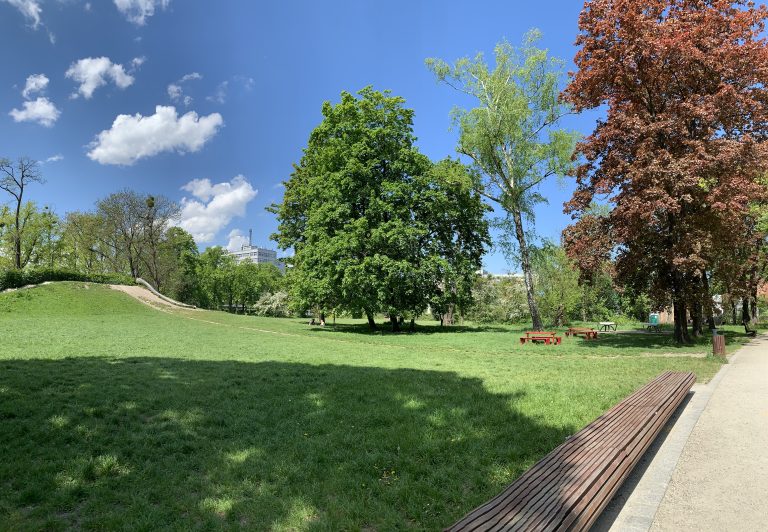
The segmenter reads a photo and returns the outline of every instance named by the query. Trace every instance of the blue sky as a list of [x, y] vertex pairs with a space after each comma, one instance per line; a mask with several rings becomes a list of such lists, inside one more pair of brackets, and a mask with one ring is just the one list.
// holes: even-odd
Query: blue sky
[[[267, 239], [277, 224], [264, 207], [281, 199], [280, 181], [287, 179], [313, 128], [319, 123], [322, 101], [337, 101], [341, 90], [355, 92], [367, 85], [402, 96], [415, 111], [415, 131], [421, 151], [435, 160], [455, 154], [456, 132], [449, 131], [451, 107], [464, 103], [456, 92], [437, 83], [423, 64], [427, 56], [451, 60], [482, 51], [491, 57], [494, 44], [505, 38], [516, 45], [533, 26], [543, 30], [543, 44], [554, 55], [572, 62], [581, 2], [574, 0], [530, 2], [374, 1], [300, 1], [260, 2], [249, 0], [0, 0], [0, 157], [25, 155], [41, 160], [47, 184], [30, 188], [29, 199], [52, 206], [58, 213], [92, 209], [95, 200], [123, 188], [167, 196], [183, 205], [183, 225], [197, 236], [199, 246], [224, 245], [253, 229], [255, 243], [275, 246]], [[537, 233], [556, 239], [569, 220], [561, 211], [574, 185], [553, 179], [541, 188], [551, 202], [537, 210]], [[588, 134], [594, 126], [596, 113], [570, 118], [564, 125]], [[513, 269], [498, 251], [485, 256], [485, 268], [496, 273]]]

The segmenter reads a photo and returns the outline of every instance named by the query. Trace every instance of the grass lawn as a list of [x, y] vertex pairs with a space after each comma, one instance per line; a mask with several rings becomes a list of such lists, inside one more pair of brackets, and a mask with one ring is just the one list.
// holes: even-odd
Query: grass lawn
[[[708, 351], [707, 343], [677, 349], [665, 335], [607, 335], [594, 342], [568, 338], [558, 347], [519, 345], [519, 330], [512, 327], [445, 328], [424, 324], [413, 334], [368, 333], [364, 325], [349, 320], [326, 328], [308, 327], [305, 320], [257, 318], [199, 311], [159, 312], [105, 286], [61, 282], [0, 296], [0, 529], [199, 529], [240, 528], [284, 530], [401, 529], [440, 529], [492, 496], [567, 437], [663, 370], [692, 370], [705, 382], [721, 367], [717, 360], [687, 356]], [[731, 347], [745, 339], [736, 329], [728, 332]]]

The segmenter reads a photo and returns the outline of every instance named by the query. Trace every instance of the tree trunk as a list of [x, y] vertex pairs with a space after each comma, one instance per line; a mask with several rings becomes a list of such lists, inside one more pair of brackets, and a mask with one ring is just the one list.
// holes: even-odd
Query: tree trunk
[[742, 323], [746, 323], [750, 321], [749, 299], [747, 296], [743, 296], [741, 302], [742, 300]]
[[678, 272], [674, 272], [672, 281], [673, 289], [673, 305], [674, 327], [674, 338], [676, 343], [681, 344], [690, 342], [690, 338], [687, 323], [686, 303], [684, 285], [684, 276]]
[[733, 325], [737, 325], [737, 309], [735, 301], [731, 295], [730, 297], [730, 301], [732, 317], [732, 323]]
[[21, 238], [20, 217], [21, 204], [22, 200], [22, 195], [20, 194], [18, 198], [15, 216], [14, 246], [14, 264], [16, 269], [21, 269]]
[[752, 296], [752, 311], [751, 315], [753, 323], [757, 323], [758, 319], [758, 293], [757, 282], [753, 285]]
[[415, 330], [415, 319], [413, 318], [411, 318], [410, 323], [410, 332], [414, 332]]
[[674, 323], [674, 338], [677, 344], [690, 343], [690, 338], [687, 323], [687, 312], [686, 305], [683, 299], [680, 298], [673, 303]]
[[521, 265], [523, 271], [528, 305], [531, 316], [534, 331], [541, 331], [543, 328], [536, 301], [534, 295], [534, 287], [529, 249], [526, 240], [524, 232], [521, 214], [519, 210], [513, 210], [512, 212], [515, 229], [516, 237], [520, 251]]
[[399, 332], [401, 331], [399, 318], [396, 314], [390, 314], [390, 319], [392, 327], [392, 332]]
[[371, 330], [376, 330], [377, 326], [373, 315], [372, 312], [366, 309], [364, 311], [366, 315], [370, 331]]
[[695, 339], [703, 335], [703, 329], [702, 314], [703, 314], [701, 301], [695, 300], [691, 306], [692, 328], [692, 335]]
[[714, 330], [716, 327], [714, 317], [714, 308], [712, 296], [710, 292], [708, 277], [706, 271], [702, 271], [702, 287], [704, 292], [703, 296], [704, 310], [708, 327], [710, 331]]
[[442, 316], [442, 320], [441, 325], [443, 324], [449, 326], [454, 325], [454, 318], [453, 316], [454, 312], [454, 308], [453, 304], [449, 304], [446, 313]]

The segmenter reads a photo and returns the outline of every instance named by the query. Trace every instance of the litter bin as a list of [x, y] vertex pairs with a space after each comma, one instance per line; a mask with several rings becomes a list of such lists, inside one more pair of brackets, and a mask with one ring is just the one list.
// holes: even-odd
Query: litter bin
[[716, 329], [713, 329], [713, 334], [712, 338], [713, 346], [713, 356], [725, 357], [725, 338], [723, 334], [718, 334]]

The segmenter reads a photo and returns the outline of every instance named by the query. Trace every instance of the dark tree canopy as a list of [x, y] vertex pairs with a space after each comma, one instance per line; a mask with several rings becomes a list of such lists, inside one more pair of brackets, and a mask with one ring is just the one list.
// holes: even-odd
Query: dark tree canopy
[[405, 108], [403, 99], [367, 88], [359, 92], [359, 97], [343, 92], [339, 104], [323, 103], [323, 122], [312, 132], [303, 156], [286, 185], [283, 202], [272, 207], [279, 220], [278, 232], [274, 237], [282, 249], [293, 248], [291, 283], [293, 295], [305, 308], [343, 309], [366, 314], [372, 327], [374, 313], [385, 312], [397, 331], [400, 318], [418, 316], [431, 304], [442, 307], [464, 303], [471, 295], [471, 278], [479, 267], [488, 236], [482, 201], [473, 190], [473, 176], [457, 161], [446, 160], [434, 165], [415, 148], [412, 127], [413, 111]]

